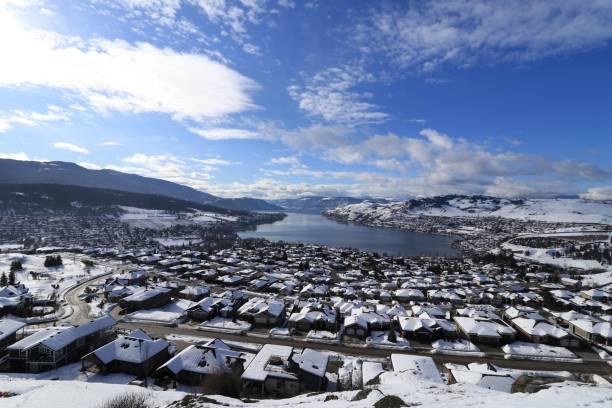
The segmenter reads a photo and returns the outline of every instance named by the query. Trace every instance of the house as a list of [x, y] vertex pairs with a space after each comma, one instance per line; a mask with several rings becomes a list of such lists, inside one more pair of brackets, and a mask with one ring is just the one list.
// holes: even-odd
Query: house
[[411, 289], [406, 288], [402, 289], [397, 289], [394, 293], [395, 298], [399, 301], [402, 302], [417, 301], [421, 301], [425, 299], [423, 292], [417, 289]]
[[180, 298], [189, 300], [194, 301], [199, 301], [204, 298], [210, 295], [210, 288], [207, 286], [196, 286], [192, 287], [187, 287], [179, 292], [177, 296]]
[[0, 319], [0, 357], [4, 355], [5, 347], [17, 341], [17, 336], [18, 332], [26, 326], [26, 323], [16, 320], [5, 318]]
[[119, 285], [125, 286], [130, 285], [144, 285], [146, 282], [149, 276], [147, 271], [140, 269], [142, 270], [137, 270], [124, 273], [119, 275], [115, 277], [113, 281]]
[[607, 346], [612, 346], [612, 323], [608, 321], [604, 321], [597, 318], [590, 317], [579, 319], [569, 321], [569, 328], [573, 333], [587, 341]]
[[103, 374], [110, 373], [119, 372], [131, 374], [141, 377], [147, 376], [164, 362], [170, 358], [170, 343], [163, 339], [152, 339], [144, 332], [139, 329], [125, 336], [121, 336], [86, 355], [82, 359], [83, 368], [85, 368], [86, 363], [97, 366]]
[[171, 288], [154, 287], [133, 294], [125, 297], [119, 301], [119, 305], [126, 313], [142, 309], [145, 309], [161, 307], [169, 303], [171, 299]]
[[307, 348], [300, 353], [292, 353], [290, 360], [290, 367], [297, 375], [300, 381], [301, 391], [320, 391], [326, 389], [327, 383], [326, 373], [329, 359], [329, 355]]
[[320, 391], [325, 389], [327, 384], [326, 375], [329, 355], [307, 348], [300, 353], [296, 353], [292, 347], [266, 344], [262, 348], [245, 369], [241, 377], [243, 382], [243, 390], [246, 395], [274, 397], [290, 397], [305, 391]]
[[232, 350], [226, 343], [219, 339], [214, 339], [202, 344], [189, 346], [158, 368], [157, 373], [162, 378], [167, 376], [180, 383], [190, 385], [201, 385], [206, 381], [206, 377], [211, 375], [230, 374], [240, 375], [243, 371], [244, 358], [240, 352]]
[[497, 346], [510, 342], [516, 337], [516, 331], [498, 319], [490, 319], [479, 317], [471, 317], [455, 316], [453, 319], [459, 330], [467, 339], [476, 344], [483, 344]]
[[289, 316], [289, 328], [304, 332], [307, 332], [311, 330], [317, 330], [336, 331], [337, 327], [337, 322], [336, 320], [337, 314], [336, 310], [323, 303], [317, 302], [306, 302], [299, 312], [293, 313]]
[[386, 331], [390, 329], [391, 325], [391, 321], [388, 315], [380, 313], [372, 312], [367, 308], [352, 308], [351, 315], [344, 317], [344, 333], [349, 336], [361, 338], [367, 337], [372, 331]]
[[16, 371], [39, 372], [57, 368], [76, 361], [89, 352], [104, 344], [114, 337], [113, 327], [116, 323], [110, 316], [104, 316], [79, 326], [72, 326], [50, 327], [40, 330], [7, 347], [11, 369]]
[[293, 347], [267, 344], [265, 344], [245, 369], [241, 377], [243, 384], [243, 391], [246, 395], [264, 397], [290, 397], [299, 394], [301, 390], [300, 385], [300, 379], [296, 373], [292, 371], [289, 362], [293, 352]]
[[534, 343], [538, 343], [547, 344], [555, 346], [568, 347], [580, 347], [581, 343], [578, 338], [561, 328], [550, 323], [540, 316], [539, 318], [518, 317], [510, 321], [511, 325], [527, 340]]
[[402, 336], [416, 339], [420, 341], [428, 342], [436, 338], [452, 338], [456, 336], [457, 330], [455, 326], [452, 322], [445, 319], [429, 318], [426, 314], [422, 317], [414, 317], [400, 316], [396, 319], [399, 325]]
[[285, 303], [280, 299], [255, 297], [250, 299], [238, 309], [238, 314], [241, 319], [245, 320], [257, 325], [268, 326], [280, 326], [285, 318]]

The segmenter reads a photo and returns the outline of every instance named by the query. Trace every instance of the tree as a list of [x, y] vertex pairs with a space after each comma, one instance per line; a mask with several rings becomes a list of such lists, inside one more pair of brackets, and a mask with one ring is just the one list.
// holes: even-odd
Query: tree
[[8, 285], [8, 282], [6, 274], [5, 275], [4, 271], [0, 277], [0, 287], [4, 287]]
[[15, 285], [16, 281], [15, 274], [14, 270], [11, 269], [10, 273], [9, 271], [8, 284], [11, 285]]
[[46, 267], [50, 267], [61, 266], [63, 263], [63, 259], [62, 261], [61, 255], [49, 255], [45, 257], [44, 266]]
[[14, 260], [13, 262], [12, 260], [10, 267], [10, 271], [13, 271], [22, 270], [23, 268], [22, 262], [18, 260]]
[[397, 342], [397, 338], [396, 333], [394, 329], [392, 329], [388, 332], [387, 339], [388, 341], [392, 343], [396, 343]]

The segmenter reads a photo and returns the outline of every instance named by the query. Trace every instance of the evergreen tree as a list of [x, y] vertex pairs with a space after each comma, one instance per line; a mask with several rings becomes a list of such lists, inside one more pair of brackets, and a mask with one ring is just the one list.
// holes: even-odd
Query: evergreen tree
[[15, 285], [16, 281], [15, 277], [15, 273], [14, 270], [11, 269], [10, 273], [9, 271], [8, 284], [11, 285]]
[[0, 277], [0, 287], [4, 287], [8, 285], [8, 282], [6, 274], [5, 275], [4, 271]]
[[22, 270], [23, 268], [21, 261], [17, 260], [15, 260], [11, 262], [10, 269], [11, 271]]

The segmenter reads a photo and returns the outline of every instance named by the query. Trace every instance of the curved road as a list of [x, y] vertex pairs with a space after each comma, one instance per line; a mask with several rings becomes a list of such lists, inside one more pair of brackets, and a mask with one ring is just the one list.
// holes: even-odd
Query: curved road
[[116, 271], [112, 271], [97, 275], [65, 291], [63, 297], [66, 303], [72, 307], [72, 313], [69, 315], [59, 319], [59, 321], [74, 324], [81, 324], [90, 320], [89, 313], [89, 307], [88, 303], [79, 298], [79, 294], [84, 291], [86, 287], [106, 278], [108, 276], [114, 273]]

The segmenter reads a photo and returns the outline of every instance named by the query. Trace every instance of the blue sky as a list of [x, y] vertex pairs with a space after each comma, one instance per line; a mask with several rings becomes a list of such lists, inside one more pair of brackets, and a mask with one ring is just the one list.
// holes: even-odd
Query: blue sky
[[578, 194], [591, 199], [612, 199], [612, 2], [573, 0], [560, 2], [492, 1], [401, 1], [183, 0], [0, 0], [0, 158], [74, 161], [90, 168], [109, 168], [183, 183], [218, 195], [275, 198], [311, 195], [339, 195], [401, 197], [457, 193], [486, 194], [508, 197]]

